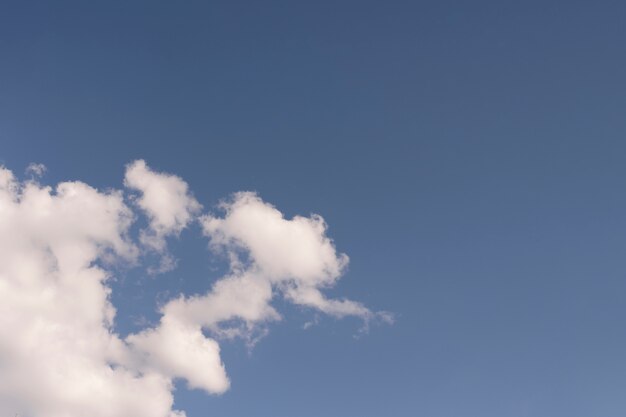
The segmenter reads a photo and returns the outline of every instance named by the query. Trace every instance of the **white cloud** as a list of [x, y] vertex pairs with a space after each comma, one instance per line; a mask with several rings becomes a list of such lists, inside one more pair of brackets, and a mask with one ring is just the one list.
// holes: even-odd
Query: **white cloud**
[[216, 341], [204, 336], [200, 327], [181, 322], [169, 317], [164, 319], [158, 328], [147, 330], [137, 335], [132, 335], [127, 339], [136, 351], [144, 355], [137, 359], [141, 368], [148, 371], [153, 370], [170, 378], [181, 378], [186, 379], [190, 388], [202, 389], [210, 393], [222, 393], [227, 390], [230, 384], [220, 357], [220, 348]]
[[[388, 313], [374, 313], [356, 301], [328, 299], [322, 291], [336, 283], [347, 265], [348, 257], [336, 251], [333, 243], [326, 235], [326, 225], [320, 216], [285, 218], [278, 210], [252, 193], [239, 193], [223, 205], [224, 217], [204, 216], [200, 222], [214, 252], [228, 255], [231, 271], [215, 283], [207, 294], [190, 297], [182, 295], [164, 304], [159, 325], [121, 339], [114, 331], [115, 308], [110, 301], [110, 265], [119, 262], [135, 262], [141, 259], [138, 247], [128, 235], [134, 216], [120, 191], [101, 192], [81, 182], [63, 182], [53, 189], [32, 181], [18, 182], [9, 170], [0, 167], [0, 415], [20, 415], [36, 417], [183, 417], [185, 412], [173, 410], [173, 378], [185, 379], [189, 387], [217, 394], [229, 389], [230, 382], [221, 359], [217, 338], [242, 337], [251, 345], [266, 333], [268, 323], [282, 319], [271, 303], [278, 294], [288, 301], [337, 317], [356, 316], [367, 322], [375, 318], [390, 320]], [[149, 227], [140, 234], [140, 243], [167, 257], [166, 237], [178, 235], [198, 214], [200, 207], [180, 177], [151, 171], [142, 160], [127, 166], [125, 185], [141, 192], [136, 204], [148, 215]]]
[[138, 252], [126, 235], [132, 217], [119, 192], [102, 193], [81, 182], [60, 183], [55, 190], [30, 182], [20, 185], [8, 170], [0, 168], [0, 415], [13, 415], [18, 412], [25, 416], [46, 417], [171, 417], [184, 415], [172, 411], [171, 379], [158, 373], [141, 373], [122, 365], [122, 359], [130, 355], [128, 349], [112, 330], [115, 311], [109, 300], [108, 274], [98, 262], [106, 258], [133, 259]]
[[232, 265], [236, 271], [240, 266], [239, 254], [243, 251], [250, 259], [244, 273], [253, 275], [257, 281], [273, 285], [290, 301], [296, 304], [311, 307], [330, 315], [338, 317], [355, 316], [367, 321], [378, 316], [385, 321], [391, 321], [390, 313], [373, 313], [360, 303], [348, 300], [339, 300], [327, 299], [320, 290], [332, 286], [341, 276], [349, 261], [348, 256], [337, 252], [332, 241], [326, 234], [327, 226], [322, 217], [314, 214], [309, 217], [296, 216], [291, 219], [286, 219], [281, 212], [271, 205], [261, 200], [255, 193], [243, 192], [234, 195], [232, 200], [221, 204], [226, 213], [224, 218], [205, 216], [202, 221], [205, 234], [210, 237], [212, 247], [217, 251], [226, 251], [233, 260]]
[[212, 289], [205, 295], [186, 298], [181, 297], [166, 304], [163, 309], [163, 322], [173, 320], [208, 329], [218, 336], [227, 337], [239, 336], [247, 339], [249, 343], [254, 343], [258, 335], [264, 335], [263, 325], [281, 317], [271, 305], [274, 295], [279, 292], [289, 301], [295, 304], [312, 308], [335, 317], [355, 316], [363, 319], [366, 328], [372, 318], [391, 323], [392, 315], [385, 312], [372, 312], [360, 303], [346, 299], [338, 300], [325, 298], [321, 290], [333, 285], [341, 275], [348, 263], [348, 256], [337, 252], [331, 239], [326, 236], [326, 224], [320, 216], [286, 218], [275, 207], [263, 201], [255, 193], [243, 192], [235, 194], [231, 200], [222, 204], [225, 216], [221, 218], [209, 215], [202, 217], [203, 230], [210, 239], [211, 248], [216, 252], [226, 254], [231, 263], [231, 273], [215, 283]]
[[189, 192], [187, 183], [180, 178], [174, 175], [156, 172], [150, 169], [143, 160], [137, 160], [127, 166], [125, 176], [125, 185], [130, 188], [139, 191], [141, 195], [136, 199], [137, 204], [146, 214], [149, 220], [149, 227], [141, 233], [140, 240], [147, 247], [161, 254], [162, 260], [157, 272], [164, 272], [174, 269], [177, 261], [166, 251], [166, 237], [171, 236], [178, 236], [183, 229], [194, 219], [196, 214], [201, 210], [201, 206]]
[[210, 237], [214, 248], [223, 249], [234, 255], [240, 249], [248, 250], [255, 264], [265, 277], [273, 282], [279, 282], [291, 279], [300, 283], [308, 283], [312, 285], [332, 284], [341, 274], [348, 263], [347, 255], [337, 253], [331, 240], [325, 235], [326, 225], [323, 219], [316, 214], [309, 217], [296, 216], [290, 220], [285, 219], [280, 211], [269, 204], [264, 202], [255, 193], [243, 192], [234, 195], [232, 200], [222, 205], [227, 215], [223, 218], [208, 216], [203, 217], [203, 227], [206, 235]]

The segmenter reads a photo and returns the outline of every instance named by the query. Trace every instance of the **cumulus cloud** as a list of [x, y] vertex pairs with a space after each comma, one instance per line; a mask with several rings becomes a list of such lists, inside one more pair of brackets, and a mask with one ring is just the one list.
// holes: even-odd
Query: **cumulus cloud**
[[163, 309], [163, 327], [169, 319], [205, 328], [218, 336], [233, 337], [242, 337], [252, 344], [265, 333], [262, 326], [281, 317], [271, 304], [276, 293], [282, 294], [287, 301], [337, 317], [354, 316], [363, 319], [366, 329], [369, 322], [375, 319], [391, 323], [392, 315], [386, 312], [373, 312], [360, 303], [345, 299], [338, 300], [326, 298], [321, 290], [333, 285], [342, 274], [348, 263], [348, 256], [337, 252], [331, 239], [326, 236], [326, 224], [321, 216], [285, 218], [281, 212], [254, 193], [242, 192], [236, 194], [221, 206], [225, 213], [224, 217], [206, 215], [201, 219], [204, 232], [210, 239], [210, 245], [214, 252], [226, 254], [230, 262], [230, 274], [216, 282], [211, 290], [203, 296], [181, 297], [166, 304]]
[[24, 416], [47, 417], [172, 417], [185, 415], [172, 410], [171, 379], [156, 372], [141, 373], [122, 364], [124, 358], [130, 356], [128, 348], [112, 330], [115, 311], [109, 300], [108, 274], [99, 263], [113, 256], [119, 259], [133, 259], [137, 254], [136, 246], [128, 240], [127, 231], [133, 217], [120, 192], [103, 193], [81, 182], [63, 182], [54, 189], [31, 182], [19, 183], [8, 169], [0, 169], [0, 415], [14, 415], [17, 410]]
[[149, 227], [141, 232], [140, 240], [144, 246], [161, 254], [162, 258], [161, 263], [156, 272], [165, 272], [173, 269], [176, 263], [174, 258], [166, 251], [166, 237], [171, 236], [178, 236], [181, 232], [194, 218], [197, 213], [201, 210], [201, 206], [189, 191], [187, 183], [177, 176], [153, 171], [147, 165], [144, 160], [137, 160], [127, 166], [124, 183], [127, 187], [139, 191], [140, 195], [136, 200], [137, 204], [145, 213], [149, 220]]
[[270, 204], [263, 201], [255, 193], [243, 192], [235, 194], [231, 200], [222, 204], [225, 216], [221, 218], [208, 215], [203, 217], [202, 223], [204, 232], [211, 240], [211, 245], [215, 251], [224, 251], [230, 256], [232, 268], [235, 272], [241, 268], [241, 252], [248, 257], [248, 264], [243, 270], [243, 274], [251, 274], [257, 281], [273, 285], [288, 300], [296, 304], [313, 308], [335, 317], [355, 316], [368, 321], [379, 316], [385, 321], [391, 321], [391, 314], [383, 312], [374, 313], [360, 303], [345, 299], [339, 300], [327, 299], [320, 290], [333, 286], [348, 265], [349, 259], [347, 255], [336, 251], [333, 241], [326, 235], [327, 225], [322, 217], [314, 214], [309, 217], [297, 216], [287, 220], [280, 211]]
[[230, 382], [220, 356], [219, 338], [243, 337], [250, 345], [266, 334], [269, 322], [283, 319], [271, 303], [278, 295], [293, 303], [336, 317], [355, 316], [367, 323], [374, 319], [391, 320], [389, 313], [372, 312], [362, 304], [348, 299], [329, 299], [323, 290], [334, 285], [346, 268], [349, 257], [337, 252], [331, 239], [326, 234], [326, 224], [320, 216], [285, 218], [281, 212], [252, 193], [238, 193], [222, 205], [223, 216], [205, 215], [200, 220], [213, 252], [227, 257], [231, 271], [216, 281], [205, 295], [174, 297], [162, 307], [159, 324], [122, 339], [114, 330], [116, 311], [110, 300], [111, 267], [117, 263], [142, 261], [142, 246], [167, 256], [166, 237], [176, 236], [199, 215], [201, 206], [192, 196], [185, 181], [173, 175], [154, 172], [141, 160], [127, 166], [125, 185], [140, 192], [135, 203], [148, 218], [148, 228], [142, 231], [136, 244], [130, 235], [130, 227], [135, 217], [120, 191], [100, 191], [81, 182], [62, 182], [53, 189], [33, 181], [19, 182], [9, 170], [0, 167], [0, 415], [20, 414], [35, 417], [185, 417], [184, 411], [173, 410], [173, 379], [184, 379], [189, 387], [217, 395], [229, 389]]
[[139, 367], [147, 371], [155, 371], [170, 378], [182, 378], [186, 380], [190, 388], [202, 389], [209, 393], [222, 393], [228, 389], [230, 384], [220, 357], [220, 349], [218, 344], [215, 340], [205, 337], [202, 332], [200, 326], [181, 322], [170, 316], [161, 321], [161, 325], [156, 329], [149, 329], [137, 335], [130, 335], [127, 340], [142, 356], [139, 360]]

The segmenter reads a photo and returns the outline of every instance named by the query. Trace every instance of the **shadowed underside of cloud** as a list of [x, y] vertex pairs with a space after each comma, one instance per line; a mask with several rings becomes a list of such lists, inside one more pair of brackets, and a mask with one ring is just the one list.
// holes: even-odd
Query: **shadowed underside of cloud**
[[[202, 207], [192, 196], [185, 181], [176, 176], [152, 171], [143, 160], [127, 165], [125, 185], [137, 194], [129, 207], [122, 191], [101, 192], [81, 182], [64, 182], [52, 188], [33, 181], [19, 182], [8, 169], [0, 168], [0, 415], [12, 415], [17, 411], [36, 417], [182, 417], [185, 412], [173, 410], [173, 378], [185, 379], [188, 386], [218, 395], [228, 389], [230, 383], [220, 356], [219, 339], [239, 337], [251, 344], [267, 332], [268, 323], [282, 318], [271, 304], [275, 297], [337, 317], [360, 316], [366, 325], [373, 320], [392, 322], [391, 314], [373, 312], [357, 301], [327, 299], [322, 291], [336, 283], [349, 261], [346, 255], [337, 253], [332, 241], [326, 236], [326, 225], [320, 216], [285, 218], [281, 212], [252, 193], [237, 193], [222, 204], [223, 217], [200, 213]], [[148, 270], [167, 270], [175, 266], [167, 249], [167, 237], [176, 236], [194, 220], [199, 220], [213, 253], [230, 259], [230, 273], [215, 282], [208, 294], [192, 297], [181, 295], [164, 304], [159, 325], [121, 339], [113, 330], [115, 309], [110, 300], [110, 266], [118, 262], [140, 263], [144, 252], [155, 251], [163, 257], [158, 266], [145, 265]], [[134, 218], [132, 206], [139, 207], [149, 222], [136, 241], [128, 233]]]

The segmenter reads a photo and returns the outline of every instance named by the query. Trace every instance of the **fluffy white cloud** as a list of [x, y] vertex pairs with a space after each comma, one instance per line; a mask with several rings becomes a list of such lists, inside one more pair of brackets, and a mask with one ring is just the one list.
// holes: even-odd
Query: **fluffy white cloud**
[[259, 325], [281, 318], [271, 304], [275, 293], [282, 293], [287, 300], [296, 304], [312, 308], [336, 317], [355, 316], [364, 320], [365, 328], [372, 319], [392, 322], [391, 314], [384, 312], [372, 312], [360, 303], [349, 300], [326, 299], [321, 290], [334, 284], [348, 264], [348, 256], [337, 252], [331, 239], [326, 236], [326, 224], [320, 216], [286, 218], [275, 207], [263, 201], [255, 193], [243, 192], [234, 195], [232, 199], [221, 204], [226, 216], [221, 218], [209, 215], [202, 217], [203, 230], [210, 239], [211, 248], [216, 252], [226, 254], [230, 260], [231, 272], [228, 276], [217, 281], [206, 295], [186, 298], [181, 297], [166, 304], [163, 309], [163, 323], [173, 320], [208, 329], [218, 336], [232, 337], [237, 336], [243, 337], [253, 344], [258, 335]]
[[110, 291], [106, 284], [108, 274], [99, 263], [116, 258], [133, 259], [138, 251], [125, 235], [132, 217], [119, 192], [102, 193], [80, 182], [61, 183], [53, 190], [33, 182], [19, 184], [8, 170], [0, 168], [0, 415], [13, 415], [18, 412], [25, 416], [46, 417], [171, 417], [184, 415], [171, 410], [173, 402], [171, 379], [156, 372], [140, 373], [121, 364], [129, 354], [128, 347], [111, 331], [115, 311], [108, 298]]
[[296, 216], [290, 220], [285, 219], [280, 211], [269, 204], [262, 201], [255, 193], [242, 192], [234, 195], [231, 201], [223, 203], [222, 207], [226, 212], [224, 219], [206, 215], [203, 219], [204, 233], [211, 238], [211, 243], [215, 249], [224, 249], [231, 254], [236, 254], [240, 248], [248, 251], [255, 265], [265, 277], [273, 282], [279, 282], [289, 279], [313, 285], [332, 284], [340, 275], [348, 263], [348, 256], [337, 253], [331, 240], [325, 235], [326, 225], [323, 219], [317, 215], [309, 217]]
[[[339, 279], [348, 262], [347, 255], [339, 254], [326, 234], [326, 225], [320, 216], [285, 218], [281, 212], [252, 193], [239, 193], [223, 205], [224, 217], [206, 215], [200, 219], [213, 251], [229, 256], [230, 273], [215, 282], [208, 294], [190, 297], [182, 295], [164, 304], [159, 325], [122, 338], [114, 332], [115, 307], [110, 303], [110, 266], [119, 262], [138, 262], [141, 252], [128, 234], [134, 216], [120, 191], [101, 192], [81, 182], [63, 182], [53, 189], [33, 181], [18, 182], [10, 171], [0, 167], [0, 415], [21, 415], [33, 417], [184, 417], [184, 412], [173, 410], [173, 378], [185, 379], [189, 387], [219, 395], [230, 386], [216, 338], [244, 337], [250, 345], [266, 333], [268, 323], [282, 319], [271, 303], [278, 294], [287, 300], [337, 317], [356, 316], [367, 322], [375, 318], [390, 321], [390, 314], [372, 312], [357, 301], [329, 299], [322, 293]], [[124, 184], [141, 192], [135, 201], [146, 215], [150, 226], [140, 234], [139, 243], [167, 256], [166, 237], [177, 235], [196, 218], [201, 207], [180, 177], [151, 171], [142, 160], [128, 165]]]
[[314, 308], [327, 314], [339, 317], [356, 316], [368, 321], [376, 317], [386, 321], [391, 321], [391, 314], [383, 312], [374, 313], [360, 303], [348, 300], [336, 300], [328, 299], [322, 294], [321, 289], [332, 286], [341, 275], [348, 263], [348, 256], [337, 252], [331, 239], [326, 236], [327, 226], [322, 217], [314, 214], [309, 217], [296, 216], [291, 219], [286, 219], [281, 212], [271, 205], [261, 200], [256, 194], [248, 192], [235, 193], [232, 200], [221, 204], [226, 213], [224, 218], [204, 216], [202, 221], [205, 234], [210, 237], [212, 247], [217, 251], [227, 251], [232, 261], [232, 266], [235, 271], [242, 269], [239, 254], [244, 253], [248, 258], [248, 265], [244, 267], [244, 273], [253, 276], [256, 281], [273, 285], [290, 301], [297, 304]]
[[126, 186], [141, 193], [136, 200], [137, 204], [146, 214], [149, 220], [149, 227], [141, 233], [140, 240], [147, 247], [162, 254], [162, 260], [157, 272], [165, 272], [175, 267], [175, 261], [166, 250], [166, 236], [178, 236], [183, 229], [192, 221], [197, 213], [201, 210], [201, 206], [189, 191], [187, 183], [177, 176], [153, 171], [147, 165], [144, 160], [138, 160], [126, 166], [125, 181]]
[[186, 379], [190, 388], [202, 389], [210, 393], [221, 393], [227, 390], [230, 384], [220, 357], [220, 348], [216, 341], [204, 336], [200, 327], [187, 323], [183, 323], [171, 317], [163, 319], [158, 329], [149, 329], [137, 335], [130, 335], [127, 340], [137, 352], [141, 352], [143, 356], [138, 359], [139, 366], [146, 371], [155, 371], [170, 378], [181, 378]]

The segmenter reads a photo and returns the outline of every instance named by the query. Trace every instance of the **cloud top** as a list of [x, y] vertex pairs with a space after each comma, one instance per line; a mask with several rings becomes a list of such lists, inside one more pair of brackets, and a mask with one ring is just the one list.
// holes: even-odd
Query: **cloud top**
[[141, 243], [146, 247], [161, 254], [162, 260], [157, 272], [165, 272], [175, 268], [175, 260], [166, 251], [166, 238], [170, 236], [179, 236], [182, 230], [188, 226], [202, 207], [189, 191], [187, 183], [177, 176], [154, 171], [150, 169], [144, 160], [137, 160], [130, 164], [126, 168], [124, 183], [128, 188], [139, 192], [136, 202], [139, 207], [146, 215], [149, 221], [148, 228], [141, 231], [140, 238]]

